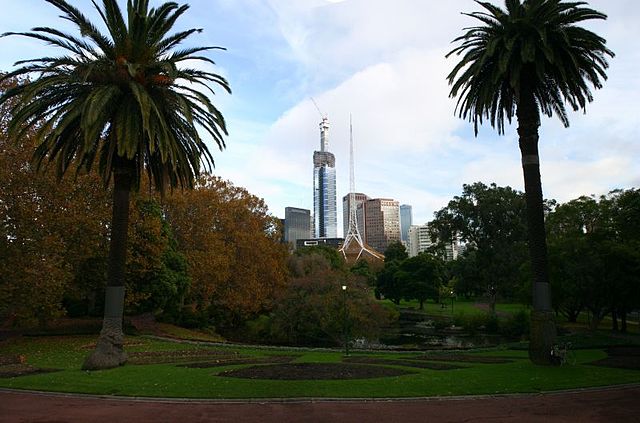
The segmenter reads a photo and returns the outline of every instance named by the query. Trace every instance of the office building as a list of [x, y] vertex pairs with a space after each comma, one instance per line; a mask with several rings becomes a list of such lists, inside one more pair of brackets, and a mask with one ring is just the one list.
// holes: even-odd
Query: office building
[[412, 205], [402, 204], [404, 205], [400, 205], [400, 222], [401, 236], [401, 240], [405, 246], [408, 245], [408, 239], [409, 229], [412, 224]]
[[284, 232], [284, 241], [290, 244], [295, 248], [297, 239], [308, 239], [312, 237], [311, 226], [311, 215], [310, 210], [292, 207], [285, 207]]
[[[364, 229], [364, 219], [362, 213], [362, 204], [366, 201], [370, 199], [366, 194], [360, 193], [354, 193], [354, 201], [358, 215], [357, 218], [357, 225], [360, 235], [364, 237], [365, 230]], [[345, 234], [345, 238], [348, 232], [349, 226], [350, 200], [350, 195], [348, 194], [343, 197], [343, 234]]]
[[411, 225], [408, 232], [408, 243], [409, 247], [408, 249], [409, 257], [413, 257], [417, 255], [422, 252], [427, 251], [427, 249], [433, 245], [429, 233], [427, 224], [422, 225]]
[[400, 241], [400, 223], [399, 202], [391, 199], [370, 199], [363, 202], [358, 214], [363, 215], [365, 239], [365, 242], [380, 253], [384, 253], [389, 244], [396, 241]]

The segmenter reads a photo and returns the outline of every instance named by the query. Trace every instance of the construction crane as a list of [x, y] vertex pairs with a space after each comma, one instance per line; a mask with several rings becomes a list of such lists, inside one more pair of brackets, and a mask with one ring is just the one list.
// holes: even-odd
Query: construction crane
[[320, 115], [322, 119], [327, 119], [327, 115], [322, 113], [317, 103], [313, 97], [310, 97], [310, 98], [314, 105]]
[[318, 105], [312, 96], [310, 98], [321, 117], [320, 127], [321, 135], [321, 147], [320, 151], [323, 152], [328, 151], [328, 137], [329, 123], [327, 115], [322, 113]]

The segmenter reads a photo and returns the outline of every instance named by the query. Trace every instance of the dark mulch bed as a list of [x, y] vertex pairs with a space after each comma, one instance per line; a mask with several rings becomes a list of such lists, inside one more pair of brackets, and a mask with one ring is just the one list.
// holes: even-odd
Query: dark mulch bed
[[253, 379], [284, 380], [333, 380], [377, 378], [398, 376], [416, 373], [408, 371], [387, 367], [367, 365], [336, 363], [290, 363], [284, 364], [256, 366], [227, 371], [217, 374], [220, 376]]
[[164, 351], [156, 351], [128, 352], [129, 359], [128, 364], [155, 364], [178, 363], [182, 363], [190, 361], [201, 361], [222, 360], [244, 358], [237, 353], [219, 350], [186, 350]]
[[608, 357], [606, 358], [589, 363], [589, 364], [598, 366], [636, 370], [640, 370], [640, 347], [630, 346], [618, 346], [614, 347], [609, 347], [607, 350]]
[[44, 373], [55, 372], [60, 370], [57, 369], [49, 369], [33, 367], [33, 366], [25, 364], [9, 364], [7, 365], [0, 366], [0, 378], [10, 378], [29, 375]]
[[640, 357], [640, 346], [615, 346], [613, 347], [609, 347], [607, 350], [608, 355], [613, 356], [631, 356]]
[[424, 361], [399, 360], [385, 359], [380, 359], [372, 357], [351, 357], [343, 359], [344, 362], [366, 364], [396, 365], [401, 366], [425, 369], [438, 370], [449, 370], [463, 368], [465, 367], [461, 366], [441, 363], [432, 363]]
[[484, 364], [503, 364], [512, 363], [515, 359], [489, 356], [481, 356], [461, 354], [426, 354], [410, 358], [412, 359], [419, 360], [457, 362], [475, 363]]
[[179, 365], [178, 367], [195, 368], [206, 368], [219, 367], [231, 365], [252, 364], [274, 364], [289, 363], [299, 356], [287, 355], [274, 355], [274, 356], [254, 358], [241, 358], [217, 359], [214, 361], [191, 363]]

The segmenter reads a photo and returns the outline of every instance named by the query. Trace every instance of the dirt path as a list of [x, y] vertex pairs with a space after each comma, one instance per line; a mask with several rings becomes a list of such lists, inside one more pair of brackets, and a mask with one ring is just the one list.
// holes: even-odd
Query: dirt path
[[376, 423], [381, 422], [519, 422], [629, 422], [640, 421], [640, 385], [619, 388], [535, 395], [490, 396], [469, 398], [400, 400], [396, 401], [346, 401], [342, 400], [246, 402], [150, 400], [89, 397], [5, 391], [0, 390], [0, 422], [62, 423], [67, 422], [113, 423], [120, 422], [233, 422], [237, 423], [340, 422]]

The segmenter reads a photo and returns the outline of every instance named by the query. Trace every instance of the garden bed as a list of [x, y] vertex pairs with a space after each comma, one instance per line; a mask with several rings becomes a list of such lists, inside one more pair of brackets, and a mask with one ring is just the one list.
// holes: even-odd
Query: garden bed
[[380, 366], [338, 363], [291, 363], [287, 364], [283, 364], [256, 366], [227, 371], [218, 374], [217, 376], [251, 379], [286, 380], [335, 380], [358, 379], [380, 378], [406, 375], [415, 373], [415, 372]]

